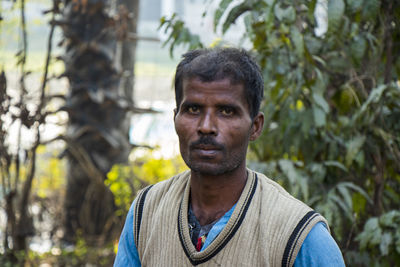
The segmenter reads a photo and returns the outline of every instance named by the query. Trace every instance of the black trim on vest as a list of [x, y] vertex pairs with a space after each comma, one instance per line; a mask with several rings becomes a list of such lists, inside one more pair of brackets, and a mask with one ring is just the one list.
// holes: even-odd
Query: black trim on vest
[[182, 207], [182, 201], [179, 209], [178, 228], [179, 238], [184, 251], [190, 262], [194, 265], [201, 264], [209, 260], [221, 251], [233, 237], [241, 225], [245, 217], [256, 190], [258, 182], [257, 174], [255, 174], [255, 178], [251, 190], [246, 198], [244, 205], [241, 208], [240, 214], [238, 218], [234, 223], [234, 225], [231, 230], [227, 235], [225, 239], [223, 240], [219, 246], [218, 246], [210, 253], [203, 258], [199, 259], [192, 259], [190, 256], [189, 250], [186, 246], [183, 238], [183, 234], [184, 228], [181, 224], [181, 220], [180, 216]]
[[300, 221], [295, 228], [291, 235], [285, 248], [282, 260], [282, 267], [288, 267], [292, 257], [293, 257], [294, 248], [295, 248], [299, 239], [299, 238], [304, 230], [308, 225], [315, 217], [319, 216], [319, 214], [314, 211], [309, 211]]
[[181, 244], [184, 249], [183, 249], [190, 262], [194, 265], [195, 265], [191, 258], [188, 250], [185, 245], [185, 243], [183, 239], [183, 234], [180, 230], [184, 228], [181, 225], [181, 219], [179, 215], [181, 214], [182, 206], [182, 202], [183, 202], [182, 200], [179, 207], [178, 216], [178, 225], [177, 223], [179, 237]]
[[138, 247], [139, 241], [139, 235], [141, 224], [142, 219], [143, 211], [146, 195], [153, 185], [151, 185], [146, 188], [143, 191], [138, 197], [137, 202], [135, 209], [135, 218], [134, 216], [135, 221], [134, 226], [135, 224], [135, 238], [136, 236], [135, 242], [137, 247]]

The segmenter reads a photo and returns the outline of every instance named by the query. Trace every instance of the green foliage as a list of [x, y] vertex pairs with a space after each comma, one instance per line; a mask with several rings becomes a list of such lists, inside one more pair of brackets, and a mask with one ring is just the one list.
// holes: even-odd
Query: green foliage
[[172, 57], [175, 46], [184, 44], [188, 44], [190, 49], [198, 47], [204, 47], [200, 41], [200, 37], [196, 34], [192, 34], [186, 26], [185, 28], [184, 22], [178, 18], [175, 12], [169, 20], [165, 16], [160, 19], [160, 24], [159, 29], [164, 28], [164, 32], [169, 34], [169, 36], [165, 42], [164, 45], [168, 43], [170, 44], [170, 53], [171, 57]]
[[[287, 1], [265, 0], [239, 2], [222, 0], [214, 16], [215, 29], [222, 24], [222, 32], [226, 32], [239, 16], [243, 16], [246, 29], [245, 36], [252, 45], [252, 49], [263, 70], [265, 85], [265, 100], [262, 108], [265, 115], [265, 129], [263, 135], [251, 145], [252, 167], [275, 179], [292, 193], [322, 213], [330, 222], [332, 231], [342, 250], [349, 265], [367, 264], [372, 255], [376, 256], [375, 265], [382, 264], [391, 266], [398, 261], [396, 221], [387, 219], [385, 224], [380, 221], [384, 213], [400, 207], [400, 85], [399, 81], [400, 71], [400, 3], [396, 1], [362, 0], [327, 0], [326, 19], [317, 23], [316, 8], [322, 1], [313, 0]], [[367, 224], [372, 224], [379, 219], [380, 236]], [[327, 30], [320, 32], [325, 23]]]
[[38, 266], [112, 266], [115, 257], [114, 246], [112, 243], [101, 247], [89, 247], [82, 238], [78, 238], [76, 245], [72, 247], [60, 248], [57, 246], [53, 247], [49, 252], [44, 253], [40, 253], [32, 251], [24, 252], [25, 251], [13, 252], [15, 254], [0, 254], [0, 266], [8, 267], [17, 266], [35, 267]]
[[142, 157], [136, 160], [136, 163], [133, 168], [134, 172], [139, 179], [149, 184], [153, 184], [171, 177], [187, 169], [187, 168], [180, 156], [175, 157], [170, 159], [160, 158], [153, 158], [151, 154]]
[[369, 256], [372, 264], [376, 266], [392, 266], [400, 261], [400, 212], [397, 210], [393, 210], [378, 217], [371, 217], [366, 223], [362, 232], [357, 237], [357, 239], [360, 243], [360, 249], [363, 251], [368, 251]]
[[38, 166], [38, 170], [36, 174], [36, 178], [33, 182], [33, 193], [40, 198], [44, 198], [48, 197], [53, 194], [60, 194], [60, 193], [65, 185], [65, 162], [57, 157], [57, 153], [61, 153], [53, 148], [42, 145], [38, 147], [37, 151], [39, 159], [37, 163]]
[[185, 170], [186, 166], [180, 156], [169, 159], [161, 158], [153, 158], [151, 153], [147, 153], [128, 165], [114, 165], [110, 172], [107, 174], [107, 178], [104, 183], [110, 188], [114, 196], [115, 203], [118, 208], [117, 215], [124, 217], [127, 213], [133, 200], [135, 197], [137, 192], [145, 186], [151, 184], [167, 179]]

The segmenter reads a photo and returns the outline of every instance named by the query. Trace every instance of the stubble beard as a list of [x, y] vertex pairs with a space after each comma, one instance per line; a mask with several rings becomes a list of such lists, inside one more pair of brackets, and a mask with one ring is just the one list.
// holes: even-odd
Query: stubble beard
[[227, 156], [224, 150], [223, 154], [223, 158], [227, 159], [219, 163], [214, 161], [206, 162], [208, 161], [202, 159], [198, 160], [194, 159], [190, 154], [190, 151], [188, 157], [182, 154], [183, 159], [192, 172], [198, 173], [202, 175], [215, 176], [226, 174], [234, 171], [239, 168], [245, 160], [245, 156], [239, 155], [233, 155]]

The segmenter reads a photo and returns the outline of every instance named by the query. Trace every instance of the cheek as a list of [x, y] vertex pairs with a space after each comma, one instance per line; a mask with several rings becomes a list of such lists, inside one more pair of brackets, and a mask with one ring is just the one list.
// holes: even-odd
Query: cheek
[[237, 125], [239, 126], [231, 125], [231, 127], [229, 129], [229, 141], [231, 144], [232, 148], [236, 148], [241, 149], [245, 147], [247, 148], [248, 143], [249, 141], [250, 133], [249, 129], [242, 127], [244, 126]]
[[189, 138], [190, 134], [190, 123], [186, 122], [182, 119], [178, 117], [178, 118], [175, 119], [175, 130], [178, 136], [180, 142], [184, 142], [185, 140]]

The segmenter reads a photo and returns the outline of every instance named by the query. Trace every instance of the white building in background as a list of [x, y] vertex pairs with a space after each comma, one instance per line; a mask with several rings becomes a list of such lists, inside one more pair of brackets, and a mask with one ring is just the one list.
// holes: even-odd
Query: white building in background
[[[217, 9], [220, 1], [204, 0], [148, 0], [144, 1], [140, 1], [139, 32], [150, 34], [150, 31], [144, 32], [141, 30], [151, 28], [155, 30], [157, 35], [161, 40], [165, 40], [165, 35], [163, 31], [157, 31], [160, 18], [164, 16], [169, 17], [173, 14], [176, 13], [179, 17], [192, 32], [198, 34], [206, 45], [211, 44], [218, 36], [214, 31], [213, 18], [215, 10]], [[241, 19], [240, 17], [238, 25], [232, 25], [232, 29], [228, 31], [224, 39], [236, 44], [242, 36], [245, 27], [240, 23]], [[233, 3], [237, 3], [239, 1], [233, 1]]]

